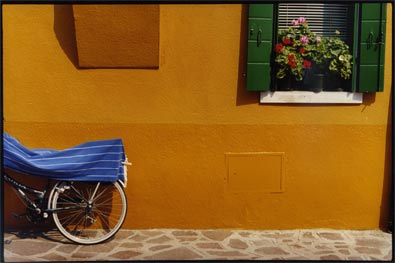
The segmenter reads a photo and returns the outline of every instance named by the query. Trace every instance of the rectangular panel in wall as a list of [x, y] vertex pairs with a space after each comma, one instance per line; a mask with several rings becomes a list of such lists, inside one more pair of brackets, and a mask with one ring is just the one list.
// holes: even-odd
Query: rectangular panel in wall
[[79, 66], [85, 68], [158, 68], [159, 64], [159, 5], [139, 5], [135, 4], [125, 5], [73, 5], [73, 9]]

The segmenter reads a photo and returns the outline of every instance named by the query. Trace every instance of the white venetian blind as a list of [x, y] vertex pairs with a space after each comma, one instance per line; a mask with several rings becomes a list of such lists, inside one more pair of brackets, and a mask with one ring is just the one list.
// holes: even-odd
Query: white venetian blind
[[[340, 3], [339, 4], [325, 3], [279, 3], [279, 10], [278, 19], [279, 25], [279, 29], [285, 29], [292, 25], [291, 21], [300, 17], [305, 17], [311, 30], [318, 35], [323, 36], [338, 36], [345, 41], [349, 33], [348, 28], [349, 5]], [[337, 29], [341, 33], [339, 35], [334, 34]]]

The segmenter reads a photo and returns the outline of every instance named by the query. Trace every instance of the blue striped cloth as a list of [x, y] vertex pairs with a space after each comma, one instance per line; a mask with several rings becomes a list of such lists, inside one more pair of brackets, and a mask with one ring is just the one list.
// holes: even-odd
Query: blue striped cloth
[[125, 173], [123, 163], [125, 159], [124, 147], [121, 139], [117, 139], [88, 142], [65, 150], [39, 149], [29, 149], [25, 147], [17, 140], [8, 134], [3, 132], [3, 163], [4, 167], [17, 172], [59, 180], [88, 181], [114, 182], [118, 180], [125, 182]]

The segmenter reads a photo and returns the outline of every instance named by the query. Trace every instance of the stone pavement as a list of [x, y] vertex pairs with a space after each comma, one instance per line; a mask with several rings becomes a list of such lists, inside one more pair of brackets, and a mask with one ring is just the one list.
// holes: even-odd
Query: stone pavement
[[151, 230], [121, 230], [112, 240], [102, 244], [85, 246], [71, 243], [65, 239], [55, 230], [38, 233], [26, 233], [6, 232], [4, 238], [4, 256], [6, 262], [41, 261], [87, 261], [126, 260], [376, 260], [392, 260], [392, 235], [378, 230], [361, 231], [351, 230], [330, 230], [326, 229], [304, 230], [270, 231], [228, 230], [192, 230], [170, 229], [153, 229]]

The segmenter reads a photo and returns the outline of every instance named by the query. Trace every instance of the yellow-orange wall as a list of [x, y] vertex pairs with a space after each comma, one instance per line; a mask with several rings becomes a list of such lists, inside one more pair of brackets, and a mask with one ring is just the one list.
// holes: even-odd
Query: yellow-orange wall
[[[159, 69], [78, 69], [75, 65], [75, 43], [69, 38], [70, 26], [69, 8], [50, 5], [3, 5], [4, 129], [29, 147], [52, 148], [61, 149], [92, 140], [119, 137], [124, 140], [126, 151], [133, 165], [129, 170], [127, 193], [129, 209], [124, 228], [238, 228], [261, 229], [332, 228], [370, 229], [385, 225], [388, 212], [391, 145], [390, 119], [392, 10], [388, 4], [385, 73], [385, 92], [365, 95], [363, 105], [259, 105], [259, 93], [246, 92], [244, 79], [246, 52], [246, 7], [241, 5], [163, 5], [160, 9], [160, 56]], [[251, 192], [235, 193], [227, 188], [226, 152], [284, 152], [284, 191], [280, 193]], [[6, 228], [14, 225], [9, 212], [17, 201], [6, 187]]]

